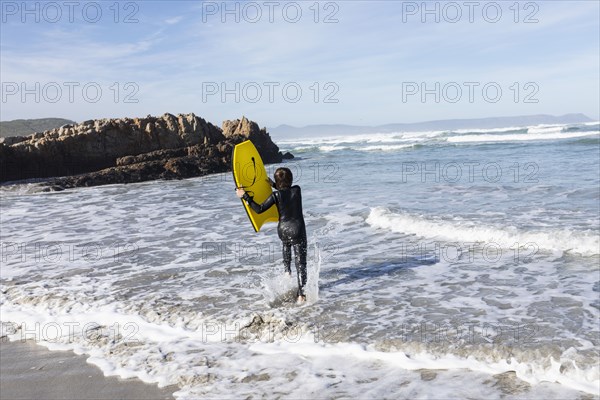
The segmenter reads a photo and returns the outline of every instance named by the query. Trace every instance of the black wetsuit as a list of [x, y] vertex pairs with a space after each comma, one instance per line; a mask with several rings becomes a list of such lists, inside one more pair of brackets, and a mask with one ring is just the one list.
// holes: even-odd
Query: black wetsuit
[[283, 259], [286, 272], [291, 273], [291, 248], [294, 247], [295, 261], [297, 271], [299, 288], [298, 295], [304, 295], [304, 289], [307, 279], [306, 259], [307, 253], [307, 244], [305, 223], [303, 218], [301, 190], [299, 186], [293, 186], [289, 188], [275, 191], [260, 205], [253, 201], [252, 197], [245, 193], [243, 198], [256, 213], [263, 213], [276, 204], [279, 214], [278, 235], [283, 243]]

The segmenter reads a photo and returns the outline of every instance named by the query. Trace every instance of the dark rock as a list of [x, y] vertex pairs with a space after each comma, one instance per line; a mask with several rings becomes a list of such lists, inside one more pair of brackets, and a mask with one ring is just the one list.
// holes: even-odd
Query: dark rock
[[57, 185], [53, 185], [46, 187], [41, 190], [42, 192], [46, 192], [61, 191], [65, 190], [65, 188], [61, 186]]
[[247, 140], [251, 140], [261, 155], [265, 163], [277, 163], [282, 161], [282, 157], [278, 147], [271, 139], [265, 128], [261, 129], [259, 127], [255, 122], [248, 120], [245, 116], [240, 120], [224, 121], [222, 126], [223, 134], [226, 138], [238, 143]]
[[[90, 120], [78, 125], [65, 125], [59, 128], [26, 137], [21, 142], [12, 144], [0, 143], [0, 181], [11, 181], [58, 176], [45, 183], [47, 190], [61, 190], [74, 187], [121, 183], [139, 182], [157, 179], [182, 179], [230, 170], [232, 150], [236, 144], [250, 139], [255, 145], [266, 163], [281, 162], [283, 157], [265, 129], [244, 117], [240, 120], [223, 122], [223, 130], [192, 114], [178, 115], [165, 114], [161, 117]], [[284, 157], [294, 158], [289, 152]]]
[[177, 117], [167, 114], [159, 117], [89, 120], [71, 127], [67, 125], [41, 133], [37, 133], [18, 143], [12, 144], [9, 149], [0, 149], [0, 182], [26, 179], [79, 174], [115, 166], [117, 159], [128, 156], [133, 156], [158, 150], [175, 149], [204, 143], [215, 144], [224, 138], [219, 128], [192, 114], [181, 114]]
[[294, 157], [294, 155], [289, 152], [287, 152], [282, 155], [282, 159], [293, 159]]
[[0, 137], [0, 144], [4, 144], [8, 146], [28, 140], [28, 136], [10, 136], [8, 137]]
[[169, 158], [180, 157], [188, 155], [187, 148], [178, 148], [180, 149], [164, 150], [159, 150], [152, 152], [142, 154], [135, 156], [129, 156], [118, 158], [116, 161], [116, 166], [122, 166], [151, 161], [159, 160]]

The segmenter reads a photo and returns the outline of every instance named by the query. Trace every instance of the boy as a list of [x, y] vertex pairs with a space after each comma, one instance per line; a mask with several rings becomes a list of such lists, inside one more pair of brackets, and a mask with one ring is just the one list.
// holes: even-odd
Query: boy
[[268, 180], [276, 190], [259, 206], [242, 188], [237, 188], [236, 193], [238, 197], [243, 199], [258, 214], [265, 212], [275, 204], [279, 213], [278, 235], [283, 243], [283, 260], [286, 273], [291, 276], [291, 248], [294, 247], [295, 265], [297, 270], [298, 282], [297, 302], [302, 303], [306, 301], [304, 290], [307, 279], [306, 259], [307, 251], [307, 244], [305, 224], [303, 217], [301, 191], [299, 185], [292, 186], [293, 176], [289, 168], [278, 168], [274, 173], [275, 182]]

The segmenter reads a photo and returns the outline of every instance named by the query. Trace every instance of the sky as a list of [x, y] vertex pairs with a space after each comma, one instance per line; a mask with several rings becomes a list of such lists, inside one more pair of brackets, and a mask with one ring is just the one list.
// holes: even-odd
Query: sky
[[600, 1], [443, 1], [439, 2], [385, 1], [229, 1], [80, 1], [30, 2], [1, 0], [0, 37], [1, 120], [58, 117], [80, 121], [99, 118], [134, 117], [192, 112], [219, 126], [223, 120], [246, 116], [262, 126], [328, 124], [373, 125], [446, 119], [541, 114], [583, 113], [598, 121], [600, 105]]

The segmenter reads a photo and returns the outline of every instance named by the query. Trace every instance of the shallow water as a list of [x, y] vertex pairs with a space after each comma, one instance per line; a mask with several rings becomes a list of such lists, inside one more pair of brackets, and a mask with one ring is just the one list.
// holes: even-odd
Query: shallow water
[[598, 396], [600, 381], [599, 353], [600, 273], [598, 125], [519, 127], [505, 130], [379, 134], [340, 138], [276, 140], [282, 149], [298, 156], [288, 164], [302, 188], [309, 241], [308, 305], [294, 304], [295, 279], [284, 276], [275, 224], [255, 235], [234, 193], [230, 173], [186, 180], [86, 188], [41, 194], [35, 184], [1, 188], [2, 258], [1, 278], [3, 331], [14, 339], [33, 337], [51, 348], [69, 348], [89, 355], [106, 373], [181, 386], [178, 397], [272, 397], [563, 398]]

